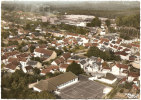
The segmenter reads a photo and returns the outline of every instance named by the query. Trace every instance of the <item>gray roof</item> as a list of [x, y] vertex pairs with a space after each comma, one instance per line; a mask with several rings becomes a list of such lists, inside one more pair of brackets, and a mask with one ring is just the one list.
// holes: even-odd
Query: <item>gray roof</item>
[[106, 45], [108, 45], [108, 43], [106, 42], [103, 43]]
[[38, 64], [37, 63], [37, 61], [28, 61], [27, 64], [28, 65], [30, 66]]
[[105, 77], [104, 78], [106, 79], [113, 80], [117, 77], [116, 76], [110, 73], [107, 73]]
[[96, 61], [97, 59], [98, 58], [93, 56], [91, 57], [90, 58], [90, 59]]
[[112, 41], [113, 44], [115, 44], [115, 41]]
[[84, 61], [83, 59], [80, 63], [83, 65], [86, 63], [85, 59]]
[[46, 79], [48, 80], [43, 80], [39, 81], [39, 83], [35, 85], [35, 87], [41, 90], [43, 90], [54, 91], [57, 87], [58, 86], [67, 82], [76, 78], [78, 78], [78, 76], [77, 76], [71, 72], [66, 72], [66, 73], [58, 75], [58, 76], [52, 78]]

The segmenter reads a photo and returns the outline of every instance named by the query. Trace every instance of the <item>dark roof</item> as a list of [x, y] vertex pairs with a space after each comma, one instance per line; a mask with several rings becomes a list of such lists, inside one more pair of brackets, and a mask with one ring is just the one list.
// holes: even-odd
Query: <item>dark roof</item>
[[90, 59], [96, 61], [97, 59], [98, 58], [93, 56], [91, 57], [90, 58]]
[[87, 61], [83, 60], [79, 62], [82, 64], [82, 65], [86, 63], [86, 62]]
[[115, 41], [112, 41], [113, 44], [115, 44]]
[[35, 85], [35, 87], [41, 90], [43, 90], [54, 91], [57, 87], [58, 86], [67, 82], [76, 78], [78, 78], [78, 76], [77, 76], [71, 72], [66, 72], [66, 73], [58, 75], [58, 76], [45, 80], [43, 80], [39, 81], [39, 83]]
[[34, 34], [35, 36], [39, 36], [42, 35], [38, 32], [34, 32], [31, 34]]
[[25, 66], [26, 70], [29, 70], [34, 68], [31, 66], [26, 66], [26, 68]]
[[116, 77], [116, 76], [110, 73], [107, 73], [105, 77], [103, 77], [110, 80], [114, 80]]
[[80, 56], [75, 55], [70, 58], [72, 59], [79, 60], [79, 59], [83, 60], [81, 59], [85, 59], [85, 57], [82, 57]]
[[106, 45], [108, 45], [108, 43], [106, 42], [103, 43]]
[[27, 65], [33, 66], [31, 65], [36, 65], [37, 63], [37, 61], [29, 61], [28, 60]]

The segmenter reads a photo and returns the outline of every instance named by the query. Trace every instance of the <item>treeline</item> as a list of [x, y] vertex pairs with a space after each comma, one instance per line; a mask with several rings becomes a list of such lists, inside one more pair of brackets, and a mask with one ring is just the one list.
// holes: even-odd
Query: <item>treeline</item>
[[87, 52], [86, 56], [91, 57], [92, 56], [99, 57], [106, 61], [112, 61], [110, 60], [119, 61], [121, 60], [120, 57], [115, 55], [114, 52], [110, 51], [106, 51], [104, 52], [102, 51], [98, 48], [94, 46], [95, 47], [90, 47], [88, 51]]
[[135, 27], [137, 29], [139, 29], [140, 25], [140, 14], [136, 14], [132, 15], [126, 16], [121, 16], [116, 18], [116, 23], [118, 26], [122, 26]]
[[96, 17], [90, 22], [92, 23], [87, 23], [87, 26], [90, 27], [100, 27], [101, 25], [101, 20], [97, 17]]
[[59, 30], [60, 29], [66, 30], [72, 33], [80, 34], [85, 35], [88, 31], [86, 28], [74, 26], [73, 25], [63, 24], [63, 23], [57, 26]]
[[123, 16], [127, 15], [138, 14], [139, 13], [139, 9], [135, 9], [125, 10], [120, 11], [114, 10], [85, 10], [81, 9], [83, 10], [79, 9], [57, 9], [62, 13], [60, 14], [65, 14], [66, 11], [68, 15], [69, 14], [84, 15], [91, 15], [99, 17], [114, 18], [116, 18], [118, 16]]
[[121, 28], [119, 29], [118, 30], [119, 34], [120, 32], [120, 37], [126, 40], [129, 40], [135, 38], [139, 38], [140, 36], [140, 30], [138, 30], [134, 28]]

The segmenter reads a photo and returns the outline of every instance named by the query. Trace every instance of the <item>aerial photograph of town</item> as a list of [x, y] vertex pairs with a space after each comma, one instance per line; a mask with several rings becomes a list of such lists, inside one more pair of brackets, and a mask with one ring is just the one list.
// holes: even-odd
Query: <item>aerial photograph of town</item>
[[122, 0], [113, 1], [109, 0], [104, 1], [100, 0], [28, 0], [2, 0], [1, 3], [1, 99], [131, 99], [140, 99], [140, 1], [138, 0], [134, 1]]

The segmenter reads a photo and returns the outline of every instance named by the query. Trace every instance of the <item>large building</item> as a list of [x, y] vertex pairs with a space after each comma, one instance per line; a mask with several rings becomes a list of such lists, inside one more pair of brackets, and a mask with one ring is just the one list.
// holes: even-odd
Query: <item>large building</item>
[[66, 87], [71, 85], [77, 82], [78, 82], [78, 76], [77, 76], [71, 72], [66, 72], [66, 73], [58, 75], [58, 76], [44, 80], [42, 80], [38, 82], [33, 86], [33, 90], [36, 91], [40, 92], [43, 91], [47, 90], [48, 91], [54, 91], [59, 90]]

